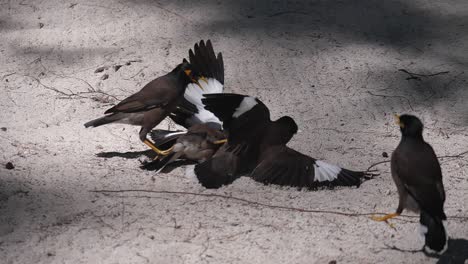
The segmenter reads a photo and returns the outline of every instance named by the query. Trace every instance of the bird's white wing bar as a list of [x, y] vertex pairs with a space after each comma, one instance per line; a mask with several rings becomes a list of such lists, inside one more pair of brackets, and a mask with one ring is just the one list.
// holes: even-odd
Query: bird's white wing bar
[[177, 135], [182, 135], [188, 133], [185, 131], [177, 131], [179, 132], [175, 132], [169, 133], [165, 135], [164, 134], [164, 138], [166, 138]]
[[341, 168], [335, 165], [330, 164], [323, 161], [317, 160], [314, 165], [314, 176], [315, 174], [314, 181], [322, 182], [326, 181], [330, 182], [338, 178], [338, 176], [341, 170]]
[[200, 80], [199, 82], [203, 89], [201, 91], [200, 87], [192, 83], [188, 85], [184, 94], [185, 99], [197, 107], [198, 111], [195, 115], [198, 119], [204, 123], [212, 122], [222, 124], [222, 122], [211, 112], [206, 110], [201, 100], [203, 98], [203, 94], [219, 93], [223, 93], [223, 85], [217, 80], [213, 78], [208, 78], [206, 82], [204, 80]]
[[258, 104], [256, 98], [248, 96], [245, 96], [233, 114], [233, 117], [237, 118], [246, 112], [252, 109], [254, 106]]

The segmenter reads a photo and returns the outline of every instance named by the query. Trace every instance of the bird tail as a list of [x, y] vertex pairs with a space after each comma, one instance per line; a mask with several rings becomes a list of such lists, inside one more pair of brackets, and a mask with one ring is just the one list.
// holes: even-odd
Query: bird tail
[[448, 243], [448, 237], [444, 225], [443, 221], [439, 217], [435, 217], [429, 214], [425, 211], [421, 209], [420, 220], [421, 228], [421, 232], [424, 237], [425, 241], [424, 252], [431, 254], [442, 254], [446, 251]]
[[170, 116], [176, 123], [187, 128], [195, 124], [212, 122], [219, 124], [220, 128], [222, 123], [212, 112], [205, 109], [202, 100], [204, 94], [221, 93], [223, 92], [224, 80], [224, 67], [222, 55], [221, 53], [215, 54], [210, 39], [206, 43], [202, 39], [200, 43], [196, 43], [193, 49], [189, 49], [189, 59], [193, 69], [201, 76], [197, 78], [198, 84], [189, 84], [186, 88], [183, 100], [179, 103], [178, 107]]
[[123, 117], [119, 114], [109, 114], [111, 115], [107, 115], [100, 118], [95, 119], [84, 124], [84, 125], [86, 128], [91, 127], [96, 127], [107, 124], [112, 123], [121, 119]]
[[371, 178], [376, 175], [370, 172], [360, 171], [354, 171], [350, 170], [318, 160], [315, 161], [314, 168], [314, 172], [315, 176], [314, 181], [316, 181], [318, 186], [322, 185], [333, 186], [355, 186], [359, 187], [362, 182]]

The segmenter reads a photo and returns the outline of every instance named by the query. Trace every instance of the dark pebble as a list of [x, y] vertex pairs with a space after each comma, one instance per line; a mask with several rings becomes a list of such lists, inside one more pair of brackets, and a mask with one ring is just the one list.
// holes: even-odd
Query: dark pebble
[[99, 73], [102, 72], [108, 68], [104, 66], [101, 67], [97, 68], [95, 71], [95, 73]]
[[104, 74], [101, 78], [103, 80], [105, 80], [109, 78], [109, 75], [108, 74]]
[[9, 170], [11, 170], [15, 168], [13, 164], [11, 162], [7, 162], [9, 163], [6, 163], [5, 168]]

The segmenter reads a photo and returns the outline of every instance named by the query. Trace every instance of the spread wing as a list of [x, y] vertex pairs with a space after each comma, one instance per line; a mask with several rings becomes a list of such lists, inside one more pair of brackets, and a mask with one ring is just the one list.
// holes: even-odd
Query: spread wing
[[189, 84], [186, 89], [184, 95], [184, 99], [179, 104], [176, 111], [173, 112], [170, 116], [176, 123], [187, 128], [195, 124], [206, 123], [216, 123], [221, 127], [222, 123], [215, 115], [205, 108], [201, 100], [202, 100], [204, 94], [219, 93], [223, 93], [224, 79], [224, 66], [221, 52], [216, 56], [210, 40], [205, 43], [202, 39], [199, 44], [195, 44], [193, 51], [189, 49], [189, 59], [193, 69], [204, 77], [204, 79], [198, 79], [199, 84], [202, 86], [202, 89], [195, 84]]
[[322, 186], [359, 186], [367, 173], [348, 170], [310, 157], [283, 145], [278, 145], [269, 148], [264, 151], [259, 163], [250, 176], [255, 180], [267, 184], [273, 184], [285, 186], [289, 186], [303, 188], [314, 188]]

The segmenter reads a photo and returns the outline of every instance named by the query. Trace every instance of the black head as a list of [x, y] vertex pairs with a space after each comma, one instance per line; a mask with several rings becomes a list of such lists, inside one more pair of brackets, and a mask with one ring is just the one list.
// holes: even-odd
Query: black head
[[177, 66], [172, 72], [176, 74], [181, 77], [185, 81], [188, 83], [194, 83], [199, 84], [198, 81], [201, 77], [201, 76], [185, 58], [182, 63], [178, 65]]
[[285, 144], [286, 143], [297, 133], [298, 129], [298, 127], [295, 121], [291, 117], [287, 116], [283, 116], [274, 122], [277, 128], [276, 136], [281, 142]]
[[292, 136], [297, 133], [298, 129], [298, 127], [294, 119], [289, 116], [284, 116], [275, 121], [275, 122], [286, 128], [291, 135]]
[[423, 126], [423, 125], [420, 119], [415, 116], [405, 114], [400, 116], [396, 115], [395, 116], [396, 121], [397, 125], [399, 125], [403, 136], [414, 137], [422, 138]]
[[298, 126], [292, 118], [288, 116], [284, 116], [271, 123], [267, 133], [263, 139], [261, 143], [267, 146], [287, 144], [298, 130]]

